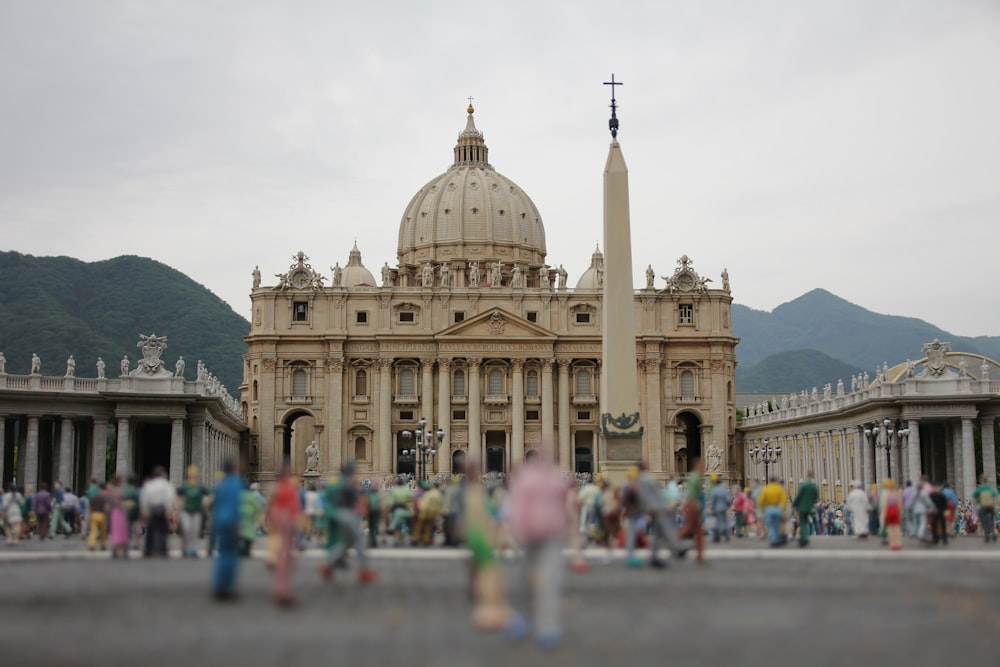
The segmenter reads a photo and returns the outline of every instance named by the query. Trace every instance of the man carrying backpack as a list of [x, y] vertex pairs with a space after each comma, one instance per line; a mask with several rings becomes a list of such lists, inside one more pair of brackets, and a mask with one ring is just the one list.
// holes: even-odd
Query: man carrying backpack
[[985, 474], [980, 476], [980, 483], [972, 494], [973, 500], [977, 503], [980, 522], [983, 528], [985, 542], [988, 543], [991, 541], [996, 542], [997, 537], [995, 526], [995, 506], [998, 493], [997, 488], [988, 483]]

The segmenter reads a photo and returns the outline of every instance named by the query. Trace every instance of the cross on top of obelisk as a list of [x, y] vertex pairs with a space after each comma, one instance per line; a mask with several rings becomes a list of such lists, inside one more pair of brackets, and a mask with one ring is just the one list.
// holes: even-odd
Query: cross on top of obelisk
[[604, 85], [610, 85], [612, 90], [612, 95], [610, 108], [612, 112], [609, 121], [609, 127], [612, 137], [616, 139], [619, 123], [616, 114], [617, 104], [616, 106], [615, 90], [615, 86], [620, 86], [624, 84], [616, 81], [613, 73], [610, 82], [604, 82]]

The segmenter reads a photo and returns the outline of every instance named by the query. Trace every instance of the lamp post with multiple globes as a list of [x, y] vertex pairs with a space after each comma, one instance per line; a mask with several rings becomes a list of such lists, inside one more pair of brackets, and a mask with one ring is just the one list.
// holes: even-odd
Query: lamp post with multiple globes
[[884, 450], [886, 458], [886, 478], [892, 478], [892, 463], [891, 452], [894, 446], [899, 450], [905, 449], [908, 444], [909, 428], [894, 428], [893, 422], [889, 418], [885, 418], [880, 425], [877, 420], [873, 425], [865, 427], [864, 434], [870, 446], [877, 450]]
[[770, 476], [769, 469], [772, 464], [776, 464], [780, 461], [782, 450], [780, 446], [770, 446], [768, 439], [764, 439], [763, 444], [757, 446], [751, 447], [748, 453], [749, 458], [752, 463], [759, 464], [763, 463], [765, 467], [765, 484], [770, 481]]
[[414, 440], [414, 447], [408, 450], [404, 449], [401, 453], [405, 456], [412, 456], [416, 459], [418, 478], [422, 481], [427, 479], [427, 463], [437, 454], [437, 449], [443, 441], [445, 433], [442, 427], [435, 432], [427, 430], [427, 419], [422, 417], [419, 421], [419, 427], [415, 431], [403, 430], [402, 435], [405, 441]]

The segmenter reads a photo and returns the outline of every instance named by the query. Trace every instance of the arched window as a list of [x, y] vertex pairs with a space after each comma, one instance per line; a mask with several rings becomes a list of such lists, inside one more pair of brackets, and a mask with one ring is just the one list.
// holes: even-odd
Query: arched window
[[361, 461], [366, 460], [367, 456], [366, 445], [366, 439], [362, 436], [357, 436], [354, 442], [354, 459], [357, 461]]
[[576, 396], [592, 396], [591, 385], [591, 374], [589, 370], [578, 370], [576, 377]]
[[465, 396], [466, 392], [465, 381], [465, 372], [462, 370], [456, 370], [453, 379], [453, 396]]
[[681, 397], [686, 398], [695, 398], [695, 382], [694, 373], [690, 370], [683, 370], [680, 375]]
[[399, 396], [413, 396], [415, 391], [414, 386], [414, 374], [412, 370], [408, 368], [403, 368], [399, 374]]
[[305, 371], [300, 369], [298, 369], [292, 372], [292, 396], [307, 396], [307, 375]]
[[527, 372], [526, 381], [526, 395], [531, 397], [538, 396], [538, 376], [536, 371], [531, 370]]
[[355, 378], [355, 396], [369, 396], [368, 387], [368, 381], [367, 372], [362, 369], [357, 371]]
[[497, 368], [492, 368], [488, 374], [488, 379], [487, 394], [491, 396], [499, 396], [503, 394], [503, 374], [501, 370]]

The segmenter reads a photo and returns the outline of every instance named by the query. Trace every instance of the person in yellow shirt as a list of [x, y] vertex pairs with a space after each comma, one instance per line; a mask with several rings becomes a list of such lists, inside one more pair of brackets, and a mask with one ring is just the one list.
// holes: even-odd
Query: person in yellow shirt
[[784, 488], [777, 477], [772, 476], [766, 486], [761, 490], [758, 500], [761, 515], [763, 516], [771, 547], [783, 546], [787, 541], [787, 537], [783, 528], [784, 524], [784, 511], [787, 500], [787, 495]]

